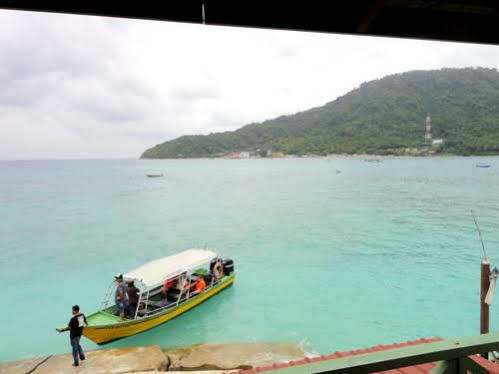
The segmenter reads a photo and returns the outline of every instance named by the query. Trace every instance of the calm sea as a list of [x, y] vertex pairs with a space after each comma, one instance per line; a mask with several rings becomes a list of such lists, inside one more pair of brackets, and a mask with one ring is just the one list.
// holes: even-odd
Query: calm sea
[[[175, 346], [206, 342], [262, 342], [289, 341], [302, 342], [309, 351], [322, 353], [425, 337], [461, 337], [479, 332], [479, 271], [481, 249], [469, 210], [475, 210], [492, 264], [499, 264], [499, 158], [486, 158], [493, 165], [488, 170], [474, 167], [482, 158], [400, 158], [372, 164], [359, 159], [199, 160], [142, 161], [138, 160], [34, 161], [0, 162], [0, 361], [69, 351], [69, 337], [54, 330], [69, 321], [71, 305], [78, 303], [87, 315], [97, 309], [114, 274], [130, 270], [147, 261], [192, 247], [209, 246], [234, 259], [238, 277], [235, 286], [191, 311], [156, 329], [107, 345], [113, 347], [152, 344]], [[499, 327], [499, 295], [491, 307], [491, 330]], [[163, 172], [164, 178], [147, 179], [145, 173]], [[83, 347], [90, 350], [98, 346], [83, 338]]]

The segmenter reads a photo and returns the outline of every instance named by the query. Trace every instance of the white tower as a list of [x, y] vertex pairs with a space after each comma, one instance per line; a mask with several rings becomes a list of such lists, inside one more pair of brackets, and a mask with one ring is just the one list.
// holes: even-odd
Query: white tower
[[431, 126], [431, 118], [429, 113], [426, 118], [426, 126], [425, 141], [429, 143], [433, 142], [432, 141]]

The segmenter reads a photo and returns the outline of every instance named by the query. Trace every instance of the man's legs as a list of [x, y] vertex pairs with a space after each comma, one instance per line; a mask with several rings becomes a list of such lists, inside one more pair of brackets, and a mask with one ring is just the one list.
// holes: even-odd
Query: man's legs
[[78, 366], [79, 364], [79, 354], [78, 350], [79, 342], [79, 337], [75, 337], [70, 339], [72, 348], [72, 354], [74, 362], [73, 364], [74, 366]]
[[120, 319], [121, 322], [124, 318], [125, 314], [125, 304], [122, 302], [118, 302], [117, 305], [119, 313]]
[[136, 304], [129, 304], [129, 312], [128, 314], [130, 319], [134, 319], [135, 317], [136, 310], [137, 306]]
[[81, 346], [79, 342], [80, 342], [81, 335], [77, 337], [71, 338], [72, 354], [74, 362], [74, 365], [77, 366], [79, 365], [79, 359], [81, 360], [85, 360], [85, 356]]
[[80, 343], [81, 336], [79, 336], [75, 339], [77, 339], [77, 344], [79, 356], [80, 360], [85, 360], [85, 355], [81, 346]]

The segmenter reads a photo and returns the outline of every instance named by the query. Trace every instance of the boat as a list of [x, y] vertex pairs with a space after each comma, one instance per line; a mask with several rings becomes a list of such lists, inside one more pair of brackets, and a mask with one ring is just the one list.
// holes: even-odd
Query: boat
[[[235, 277], [233, 261], [229, 259], [222, 260], [215, 251], [207, 249], [198, 249], [194, 248], [149, 262], [123, 275], [123, 281], [128, 282], [134, 281], [134, 285], [139, 289], [138, 306], [132, 315], [123, 319], [118, 315], [118, 309], [114, 302], [114, 295], [117, 285], [113, 282], [106, 293], [100, 310], [87, 316], [88, 325], [83, 328], [83, 336], [100, 345], [145, 331], [164, 323], [200, 304], [233, 284]], [[190, 288], [199, 276], [204, 278], [206, 286], [202, 292], [196, 293]], [[166, 280], [173, 285], [183, 284], [180, 289], [176, 288], [169, 289], [167, 297], [161, 292]]]
[[163, 173], [158, 173], [156, 174], [146, 174], [147, 177], [152, 178], [162, 177], [164, 176]]
[[491, 165], [487, 163], [483, 162], [479, 162], [481, 163], [477, 163], [476, 166], [476, 167], [481, 168], [489, 168]]

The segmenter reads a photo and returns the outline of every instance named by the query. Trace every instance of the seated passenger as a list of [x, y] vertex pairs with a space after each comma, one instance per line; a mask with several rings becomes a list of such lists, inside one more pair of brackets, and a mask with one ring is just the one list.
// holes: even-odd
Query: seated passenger
[[181, 292], [185, 291], [186, 287], [187, 287], [187, 283], [186, 274], [182, 274], [178, 279], [177, 282], [176, 289]]
[[139, 303], [138, 308], [137, 315], [143, 316], [146, 315], [146, 309], [145, 304], [144, 302], [140, 302], [140, 305]]
[[186, 285], [186, 279], [185, 274], [183, 274], [179, 276], [172, 282], [172, 287], [168, 290], [167, 295], [167, 297], [168, 301], [173, 302], [177, 301], [181, 296], [182, 295], [180, 294], [185, 295]]
[[188, 279], [188, 286], [192, 292], [194, 290], [198, 277], [191, 275]]
[[203, 278], [204, 277], [198, 277], [198, 278], [195, 284], [195, 288], [193, 293], [191, 294], [195, 295], [201, 293], [205, 290], [206, 286], [206, 284]]
[[170, 290], [173, 286], [173, 280], [171, 279], [166, 279], [164, 282], [163, 286], [161, 288], [162, 299], [167, 297], [168, 290]]

